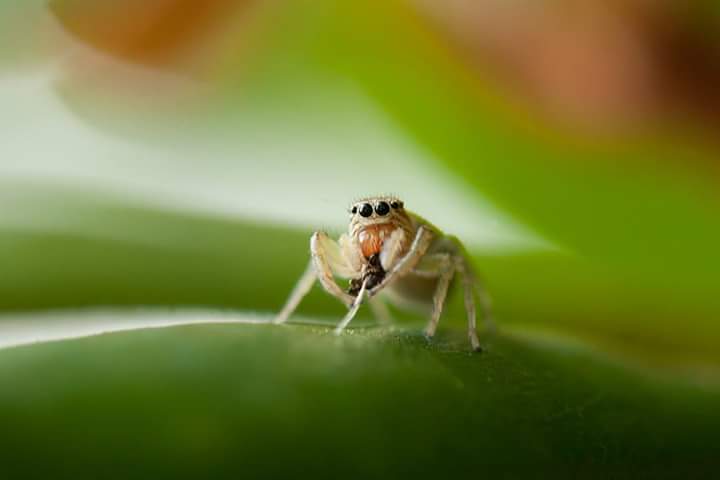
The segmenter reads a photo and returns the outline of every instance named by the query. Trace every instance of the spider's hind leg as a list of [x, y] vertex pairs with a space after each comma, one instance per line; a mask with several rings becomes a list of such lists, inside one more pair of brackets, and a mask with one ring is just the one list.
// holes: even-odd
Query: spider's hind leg
[[482, 310], [484, 329], [486, 332], [493, 333], [498, 329], [494, 318], [492, 306], [492, 300], [483, 282], [474, 274], [473, 279], [477, 294], [480, 301], [480, 305]]
[[468, 335], [473, 351], [481, 351], [480, 343], [477, 334], [476, 317], [475, 296], [476, 281], [472, 271], [464, 256], [457, 254], [454, 258], [454, 262], [458, 271], [461, 272], [464, 290], [464, 300], [468, 323]]

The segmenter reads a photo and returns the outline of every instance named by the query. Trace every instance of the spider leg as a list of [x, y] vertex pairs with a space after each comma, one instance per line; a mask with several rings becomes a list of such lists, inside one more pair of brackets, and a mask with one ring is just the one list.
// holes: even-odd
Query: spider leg
[[345, 277], [351, 277], [354, 273], [351, 266], [347, 264], [342, 255], [338, 244], [334, 241], [324, 232], [315, 232], [311, 238], [311, 250], [312, 260], [318, 280], [326, 291], [337, 298], [347, 306], [351, 306], [355, 299], [338, 286], [334, 279], [333, 270], [340, 276]]
[[387, 305], [384, 300], [378, 297], [375, 297], [368, 302], [373, 314], [377, 319], [380, 324], [385, 326], [390, 325], [393, 323], [392, 315]]
[[311, 252], [312, 258], [308, 266], [292, 291], [282, 310], [274, 320], [274, 323], [285, 323], [304, 297], [310, 292], [316, 278], [326, 291], [347, 305], [352, 305], [354, 298], [342, 290], [335, 282], [333, 272], [340, 276], [350, 277], [354, 274], [352, 268], [344, 258], [339, 246], [323, 232], [316, 232], [311, 238]]
[[398, 260], [399, 254], [405, 240], [405, 233], [403, 229], [396, 229], [384, 243], [382, 250], [380, 253], [380, 262], [383, 268], [386, 272], [391, 270]]
[[397, 262], [386, 274], [383, 280], [368, 292], [371, 297], [375, 295], [389, 284], [396, 278], [404, 275], [413, 269], [418, 263], [426, 252], [433, 238], [433, 232], [424, 226], [420, 226], [418, 230], [408, 253], [400, 259]]
[[364, 260], [358, 248], [347, 234], [342, 234], [338, 242], [340, 253], [345, 260], [347, 264], [351, 267], [354, 272], [360, 272], [363, 266]]
[[450, 252], [437, 252], [437, 253], [427, 254], [421, 258], [417, 265], [410, 271], [413, 275], [425, 278], [439, 278], [448, 267], [452, 265]]
[[479, 350], [479, 343], [477, 339], [475, 313], [475, 307], [474, 294], [477, 293], [483, 313], [483, 318], [486, 331], [494, 331], [496, 327], [493, 317], [491, 299], [484, 285], [477, 277], [471, 264], [468, 259], [468, 255], [462, 243], [457, 237], [451, 236], [450, 239], [455, 245], [455, 259], [456, 267], [463, 277], [463, 281], [465, 297], [465, 304], [468, 317], [468, 333], [473, 349]]
[[334, 331], [334, 334], [337, 335], [341, 334], [354, 317], [358, 311], [362, 303], [367, 292], [367, 285], [368, 279], [365, 279], [362, 284], [361, 288], [357, 296], [354, 300], [347, 314], [338, 325]]
[[484, 330], [491, 333], [497, 331], [497, 326], [494, 318], [492, 306], [492, 300], [483, 282], [475, 275], [474, 281], [483, 315]]
[[468, 263], [463, 255], [459, 254], [454, 257], [455, 268], [461, 273], [464, 287], [464, 299], [468, 322], [468, 335], [473, 351], [481, 351], [480, 343], [477, 336], [476, 317], [476, 311], [474, 295], [475, 295], [476, 281], [473, 273]]
[[431, 338], [435, 334], [445, 302], [449, 285], [456, 272], [456, 268], [449, 254], [445, 253], [439, 253], [424, 258], [413, 272], [416, 275], [424, 276], [430, 278], [438, 278], [437, 283], [433, 297], [433, 307], [431, 317], [426, 330], [426, 336]]
[[289, 297], [281, 311], [275, 318], [273, 322], [277, 324], [285, 323], [298, 306], [302, 299], [308, 294], [316, 280], [316, 274], [312, 261], [310, 261], [305, 271], [294, 287]]

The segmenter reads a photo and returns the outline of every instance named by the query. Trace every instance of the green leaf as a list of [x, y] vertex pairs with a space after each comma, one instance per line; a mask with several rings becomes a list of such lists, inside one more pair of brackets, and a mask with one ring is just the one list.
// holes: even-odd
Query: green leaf
[[419, 334], [368, 329], [334, 338], [326, 328], [297, 326], [207, 325], [121, 333], [0, 351], [0, 457], [6, 475], [69, 477], [192, 476], [271, 478], [294, 476], [301, 467], [303, 475], [322, 477], [474, 477], [479, 474], [604, 478], [608, 475], [688, 476], [715, 463], [718, 393], [685, 385], [648, 380], [607, 365], [583, 351], [538, 350], [505, 338], [497, 338], [485, 354], [469, 354], [465, 335], [443, 333], [430, 347]]

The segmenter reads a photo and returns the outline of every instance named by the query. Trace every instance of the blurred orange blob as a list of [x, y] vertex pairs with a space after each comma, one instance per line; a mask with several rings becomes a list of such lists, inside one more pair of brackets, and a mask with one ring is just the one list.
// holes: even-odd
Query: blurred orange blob
[[720, 16], [703, 15], [701, 7], [690, 7], [690, 2], [650, 2], [643, 0], [542, 0], [534, 2], [510, 2], [499, 0], [472, 2], [461, 0], [414, 0], [420, 10], [442, 29], [483, 72], [493, 78], [513, 96], [522, 98], [554, 117], [574, 125], [619, 131], [641, 127], [649, 121], [665, 118], [691, 118], [720, 125], [720, 96], [716, 87], [720, 77], [718, 30]]
[[100, 1], [74, 0], [52, 0], [50, 8], [64, 26], [82, 41], [98, 49], [129, 61], [158, 66], [175, 66], [185, 63], [198, 48], [221, 29], [222, 22], [231, 14], [239, 11], [250, 4], [252, 0], [154, 0], [149, 2], [142, 0], [104, 0]]

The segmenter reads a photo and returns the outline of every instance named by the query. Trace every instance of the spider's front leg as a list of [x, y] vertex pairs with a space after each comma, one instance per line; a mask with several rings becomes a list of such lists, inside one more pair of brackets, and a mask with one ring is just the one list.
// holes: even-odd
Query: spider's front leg
[[[398, 228], [383, 245], [379, 258], [381, 270], [389, 270], [378, 284], [369, 289], [369, 285], [373, 285], [375, 282], [373, 275], [367, 275], [368, 264], [363, 267], [359, 266], [355, 268], [361, 270], [362, 277], [356, 281], [361, 282], [359, 290], [349, 311], [339, 324], [335, 330], [335, 334], [340, 334], [355, 316], [366, 296], [368, 297], [380, 291], [384, 286], [388, 284], [388, 278], [392, 273], [403, 242], [404, 240], [404, 232]], [[370, 301], [371, 307], [381, 321], [387, 324], [390, 320], [389, 312], [380, 299], [374, 299]], [[349, 258], [349, 263], [359, 265], [360, 260], [351, 256], [356, 250], [352, 249], [349, 243], [341, 241], [341, 247], [345, 254], [345, 258]], [[396, 262], [400, 264], [402, 260]], [[409, 268], [413, 268], [411, 264]]]
[[337, 298], [350, 308], [357, 299], [341, 289], [335, 281], [335, 275], [347, 278], [353, 277], [355, 272], [353, 267], [343, 254], [344, 252], [340, 245], [323, 232], [317, 232], [312, 235], [310, 243], [311, 261], [289, 297], [285, 305], [274, 321], [274, 323], [285, 323], [304, 297], [308, 294], [316, 278], [326, 291]]
[[357, 313], [366, 295], [367, 291], [367, 285], [370, 278], [365, 278], [362, 282], [361, 287], [350, 308], [348, 312], [338, 325], [334, 331], [335, 334], [337, 335], [341, 334]]
[[326, 291], [337, 298], [347, 306], [351, 306], [356, 298], [339, 287], [335, 280], [334, 275], [345, 278], [352, 278], [356, 273], [348, 261], [343, 255], [343, 251], [338, 243], [333, 240], [324, 232], [315, 232], [311, 238], [311, 253], [318, 280]]
[[[379, 284], [370, 289], [368, 293], [371, 297], [375, 295], [397, 278], [401, 277], [411, 271], [418, 263], [426, 253], [434, 237], [432, 231], [426, 227], [421, 225], [418, 229], [412, 244], [407, 254], [394, 263]], [[393, 250], [392, 244], [390, 244], [387, 250]], [[399, 238], [394, 240], [398, 242], [402, 240]], [[386, 267], [385, 262], [382, 266]]]

